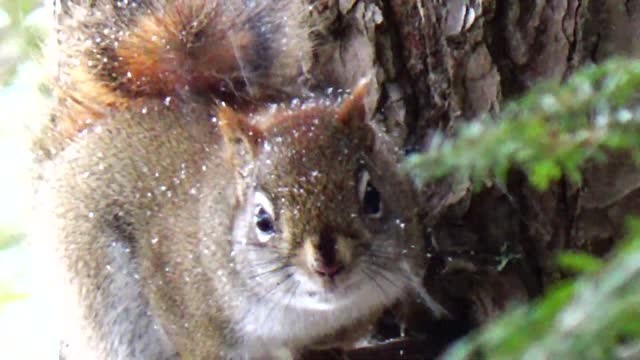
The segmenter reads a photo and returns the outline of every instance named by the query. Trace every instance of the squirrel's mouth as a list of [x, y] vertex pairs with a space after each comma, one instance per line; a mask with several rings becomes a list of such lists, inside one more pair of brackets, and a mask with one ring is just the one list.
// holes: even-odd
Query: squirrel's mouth
[[306, 280], [309, 284], [309, 296], [319, 296], [319, 294], [325, 294], [337, 296], [348, 293], [350, 291], [356, 290], [358, 283], [362, 281], [352, 270], [354, 270], [349, 266], [340, 266], [340, 271], [336, 271], [333, 276], [326, 276], [326, 274], [311, 273], [307, 272]]
[[400, 288], [391, 288], [385, 289], [383, 294], [377, 286], [366, 279], [355, 276], [353, 279], [348, 279], [323, 288], [309, 289], [302, 292], [290, 303], [295, 306], [308, 309], [324, 311], [335, 310], [342, 308], [350, 308], [355, 304], [369, 304], [366, 306], [378, 306], [374, 304], [386, 303], [395, 300], [401, 291]]
[[322, 294], [338, 296], [357, 290], [358, 285], [356, 281], [353, 281], [349, 279], [323, 279], [321, 282], [321, 289], [313, 291], [308, 291], [307, 294], [312, 297], [321, 295]]
[[340, 304], [346, 302], [350, 302], [359, 289], [363, 284], [356, 276], [349, 271], [345, 271], [337, 277], [319, 277], [307, 272], [303, 272], [297, 273], [294, 277], [300, 284], [296, 295], [297, 301], [293, 301], [306, 308], [312, 308], [318, 310], [326, 309], [327, 310], [334, 308]]
[[295, 290], [295, 294], [291, 295], [289, 303], [292, 307], [324, 311], [347, 307], [362, 303], [372, 306], [381, 303], [391, 303], [407, 289], [406, 285], [397, 271], [387, 271], [383, 274], [379, 271], [374, 272], [367, 266], [357, 263], [353, 263], [335, 277], [318, 276], [306, 269], [298, 269], [294, 271], [293, 278], [298, 284]]

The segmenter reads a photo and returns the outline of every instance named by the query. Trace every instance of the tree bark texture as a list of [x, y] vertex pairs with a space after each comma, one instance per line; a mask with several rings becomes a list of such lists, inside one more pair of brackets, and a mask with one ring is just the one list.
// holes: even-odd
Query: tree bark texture
[[[515, 98], [540, 81], [562, 81], [582, 65], [599, 62], [616, 55], [637, 56], [640, 51], [640, 0], [448, 0], [311, 0], [310, 5], [314, 36], [318, 43], [313, 64], [308, 69], [311, 79], [323, 79], [317, 86], [335, 85], [349, 88], [362, 76], [372, 76], [377, 86], [370, 96], [367, 106], [374, 119], [408, 151], [426, 148], [435, 130], [450, 133], [456, 122], [471, 121], [480, 114], [498, 112], [505, 101]], [[425, 287], [451, 312], [451, 319], [437, 320], [418, 310], [411, 310], [406, 330], [411, 340], [352, 352], [348, 358], [432, 358], [459, 336], [493, 318], [512, 303], [536, 298], [554, 281], [564, 276], [555, 266], [553, 254], [561, 249], [583, 249], [599, 255], [605, 254], [622, 234], [622, 224], [626, 215], [640, 212], [640, 175], [628, 156], [616, 152], [608, 162], [585, 166], [583, 185], [578, 186], [562, 179], [543, 193], [529, 186], [526, 177], [516, 170], [512, 171], [506, 186], [488, 185], [483, 191], [474, 193], [467, 184], [452, 186], [445, 181], [425, 186], [422, 190], [424, 220], [431, 226], [425, 237], [431, 256]]]

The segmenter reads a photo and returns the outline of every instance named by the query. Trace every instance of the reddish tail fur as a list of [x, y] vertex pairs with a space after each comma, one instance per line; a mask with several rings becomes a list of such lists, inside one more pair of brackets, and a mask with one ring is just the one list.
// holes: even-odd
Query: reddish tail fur
[[142, 105], [147, 99], [172, 97], [197, 96], [209, 101], [224, 101], [231, 103], [242, 100], [262, 101], [284, 91], [301, 76], [303, 65], [311, 54], [307, 31], [300, 24], [302, 13], [299, 2], [282, 0], [260, 0], [251, 2], [240, 0], [144, 0], [124, 2], [97, 0], [91, 5], [64, 4], [69, 7], [59, 17], [60, 24], [57, 39], [58, 64], [54, 88], [58, 102], [55, 112], [55, 125], [64, 138], [70, 138], [111, 110]]

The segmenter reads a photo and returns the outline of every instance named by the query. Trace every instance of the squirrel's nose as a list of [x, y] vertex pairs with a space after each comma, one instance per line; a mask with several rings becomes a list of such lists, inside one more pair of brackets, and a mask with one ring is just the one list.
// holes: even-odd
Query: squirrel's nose
[[336, 238], [333, 232], [328, 228], [324, 228], [320, 233], [319, 241], [317, 247], [318, 257], [315, 262], [313, 267], [316, 273], [321, 274], [319, 275], [332, 278], [342, 271], [345, 266], [338, 261], [336, 246]]
[[338, 263], [330, 264], [332, 265], [327, 265], [321, 262], [319, 262], [315, 264], [314, 268], [315, 272], [322, 276], [332, 278], [339, 274], [344, 268], [343, 264]]

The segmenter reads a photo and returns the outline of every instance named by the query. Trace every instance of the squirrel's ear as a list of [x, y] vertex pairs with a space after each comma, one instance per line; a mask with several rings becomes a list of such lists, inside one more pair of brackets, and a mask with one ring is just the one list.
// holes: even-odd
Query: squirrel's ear
[[259, 151], [262, 146], [264, 135], [262, 131], [251, 124], [246, 116], [235, 111], [229, 107], [224, 105], [219, 108], [217, 116], [220, 126], [220, 130], [226, 145], [235, 161], [239, 162], [238, 166], [247, 161], [251, 161], [257, 157]]
[[372, 151], [374, 147], [375, 141], [374, 131], [369, 124], [366, 123], [366, 119], [365, 98], [368, 92], [371, 82], [371, 77], [366, 77], [353, 89], [351, 94], [341, 105], [337, 113], [337, 120], [349, 129], [351, 135], [363, 141], [367, 151]]
[[350, 96], [343, 101], [337, 113], [337, 117], [338, 121], [349, 127], [365, 122], [366, 113], [364, 101], [371, 83], [371, 77], [366, 77], [358, 83], [352, 91]]

